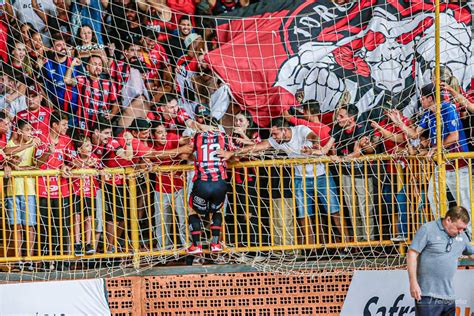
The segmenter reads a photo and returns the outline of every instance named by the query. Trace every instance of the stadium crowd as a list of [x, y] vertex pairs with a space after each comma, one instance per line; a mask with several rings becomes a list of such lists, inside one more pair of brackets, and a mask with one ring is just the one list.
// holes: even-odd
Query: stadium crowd
[[[128, 189], [124, 175], [104, 172], [97, 176], [71, 176], [72, 169], [135, 168], [139, 174], [136, 178], [138, 215], [143, 248], [169, 249], [190, 244], [186, 237], [187, 194], [193, 192], [192, 172], [151, 172], [152, 167], [218, 161], [196, 167], [198, 180], [211, 183], [218, 181], [226, 182], [227, 200], [214, 203], [220, 209], [224, 204], [230, 243], [251, 247], [270, 244], [271, 234], [275, 245], [316, 244], [314, 214], [333, 223], [337, 241], [371, 241], [377, 238], [405, 241], [409, 199], [406, 186], [397, 189], [397, 176], [409, 165], [405, 157], [411, 155], [434, 156], [436, 147], [435, 86], [430, 83], [421, 88], [420, 111], [416, 117], [406, 118], [388, 98], [378, 110], [362, 114], [346, 94], [334, 114], [334, 121], [323, 120], [318, 102], [300, 97], [300, 105], [281, 112], [281, 117], [273, 117], [269, 128], [259, 127], [250, 113], [231, 100], [227, 86], [213, 75], [203, 57], [209, 51], [218, 46], [213, 19], [199, 16], [219, 15], [250, 4], [251, 0], [136, 0], [6, 0], [0, 22], [5, 38], [0, 49], [3, 62], [0, 69], [0, 162], [6, 176], [13, 170], [60, 170], [61, 176], [7, 179], [5, 192], [6, 216], [18, 256], [52, 255], [73, 252], [77, 257], [93, 254], [101, 247], [103, 252], [118, 253], [126, 249]], [[443, 93], [442, 114], [443, 147], [449, 152], [472, 151], [471, 114], [474, 110], [474, 101], [461, 87], [448, 68], [442, 68]], [[333, 163], [328, 167], [322, 163], [265, 168], [226, 169], [226, 160], [244, 161], [259, 158], [303, 158], [328, 156]], [[451, 193], [459, 192], [461, 204], [467, 208], [470, 202], [467, 161], [458, 160], [456, 169], [454, 163], [447, 165], [446, 183]], [[379, 167], [356, 160], [369, 154], [390, 154], [393, 158]], [[227, 142], [208, 149], [206, 138], [197, 141], [197, 136], [217, 132]], [[433, 179], [425, 193], [435, 214], [437, 182]], [[221, 231], [222, 220], [213, 215], [211, 230]], [[192, 213], [189, 218], [193, 233], [201, 229]], [[220, 251], [218, 233], [212, 231], [214, 251]], [[377, 193], [382, 195], [382, 224], [379, 219]], [[196, 253], [199, 242], [193, 235], [190, 253]], [[191, 197], [191, 208], [198, 208], [199, 197]], [[300, 229], [295, 237], [294, 220]], [[391, 223], [394, 212], [398, 224]], [[68, 248], [72, 235], [75, 245]], [[460, 187], [456, 192], [456, 176]], [[71, 219], [74, 225], [64, 225]]]

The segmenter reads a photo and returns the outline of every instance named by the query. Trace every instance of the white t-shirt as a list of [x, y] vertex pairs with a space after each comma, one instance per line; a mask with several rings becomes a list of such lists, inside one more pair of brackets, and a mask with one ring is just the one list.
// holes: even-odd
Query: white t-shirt
[[[290, 128], [292, 132], [292, 136], [291, 141], [279, 144], [272, 137], [268, 139], [270, 145], [275, 149], [284, 151], [290, 158], [307, 158], [308, 156], [304, 154], [301, 154], [301, 149], [304, 147], [312, 147], [312, 141], [307, 140], [307, 136], [312, 132], [310, 128], [306, 126], [300, 125], [299, 126], [291, 127]], [[306, 164], [305, 167], [305, 176], [309, 178], [315, 177], [314, 176], [313, 164]], [[316, 175], [320, 176], [325, 174], [325, 168], [324, 164], [316, 164]], [[302, 165], [296, 165], [295, 168], [295, 176], [302, 177], [303, 175]]]
[[[44, 37], [48, 38], [49, 34], [45, 28], [46, 26], [42, 19], [34, 12], [32, 5], [31, 0], [15, 0], [12, 5], [14, 9], [16, 17], [23, 23], [27, 22], [31, 23], [36, 30], [41, 33], [43, 38], [43, 42], [46, 41]], [[56, 7], [52, 0], [38, 0], [38, 4], [40, 8], [46, 13], [55, 17], [56, 13]]]
[[27, 104], [26, 97], [23, 95], [17, 98], [12, 102], [10, 104], [6, 102], [6, 96], [2, 95], [1, 97], [0, 95], [0, 110], [2, 110], [6, 109], [11, 117], [15, 117], [17, 113], [27, 108]]

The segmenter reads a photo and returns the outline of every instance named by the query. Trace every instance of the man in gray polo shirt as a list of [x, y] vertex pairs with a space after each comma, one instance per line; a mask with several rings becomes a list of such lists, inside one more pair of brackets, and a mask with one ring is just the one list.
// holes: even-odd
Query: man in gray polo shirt
[[469, 255], [474, 260], [474, 249], [465, 231], [469, 222], [469, 215], [466, 209], [460, 206], [454, 206], [449, 209], [444, 218], [424, 224], [417, 232], [408, 251], [407, 264], [409, 276], [411, 296], [415, 299], [416, 315], [455, 315], [455, 295], [453, 285], [454, 276], [458, 266], [458, 260], [461, 255]]

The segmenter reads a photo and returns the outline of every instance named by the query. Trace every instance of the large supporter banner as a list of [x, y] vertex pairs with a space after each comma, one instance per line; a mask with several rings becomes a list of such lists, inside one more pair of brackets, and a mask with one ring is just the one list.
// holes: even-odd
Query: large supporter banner
[[[351, 316], [355, 315], [372, 316], [378, 316], [389, 315], [393, 316], [404, 315], [415, 315], [414, 302], [410, 295], [409, 287], [408, 274], [407, 270], [382, 270], [378, 271], [355, 271], [349, 290], [344, 303], [341, 315]], [[457, 310], [457, 316], [470, 316], [474, 309], [474, 272], [473, 270], [458, 270], [455, 276], [455, 289], [457, 298], [456, 302]]]
[[[235, 99], [258, 117], [259, 125], [267, 125], [270, 119], [281, 114], [282, 109], [294, 104], [296, 93], [304, 92], [304, 100], [315, 99], [320, 102], [322, 112], [332, 112], [341, 100], [350, 99], [362, 113], [381, 105], [388, 96], [398, 108], [404, 110], [405, 115], [410, 116], [418, 110], [418, 88], [430, 82], [435, 62], [435, 7], [432, 0], [369, 0], [351, 1], [341, 6], [331, 0], [283, 0], [279, 1], [266, 1], [237, 10], [219, 19], [217, 31], [220, 47], [205, 56], [211, 67], [229, 86]], [[468, 90], [473, 74], [472, 68], [471, 15], [469, 6], [443, 2], [440, 6], [440, 35], [441, 64], [447, 67], [458, 80], [464, 90]]]
[[58, 281], [52, 282], [37, 282], [0, 285], [0, 315], [4, 316], [17, 315], [59, 315], [63, 316], [82, 315], [111, 315], [107, 300], [105, 282], [103, 279], [92, 279], [90, 280]]

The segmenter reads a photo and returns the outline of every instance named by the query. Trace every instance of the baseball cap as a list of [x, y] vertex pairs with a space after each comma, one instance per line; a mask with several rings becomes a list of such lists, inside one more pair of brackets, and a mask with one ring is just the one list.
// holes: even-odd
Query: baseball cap
[[421, 95], [426, 97], [431, 96], [433, 96], [435, 93], [435, 85], [432, 83], [430, 83], [422, 87], [421, 91]]
[[189, 47], [193, 42], [199, 38], [203, 38], [198, 34], [194, 33], [191, 33], [186, 37], [184, 41], [184, 46], [185, 44], [186, 49], [189, 49]]
[[204, 104], [197, 104], [195, 108], [195, 115], [199, 117], [206, 117], [211, 115], [210, 109], [209, 109], [208, 105]]
[[152, 127], [152, 125], [148, 119], [139, 117], [140, 118], [135, 118], [127, 129], [130, 131], [143, 131], [148, 129]]

